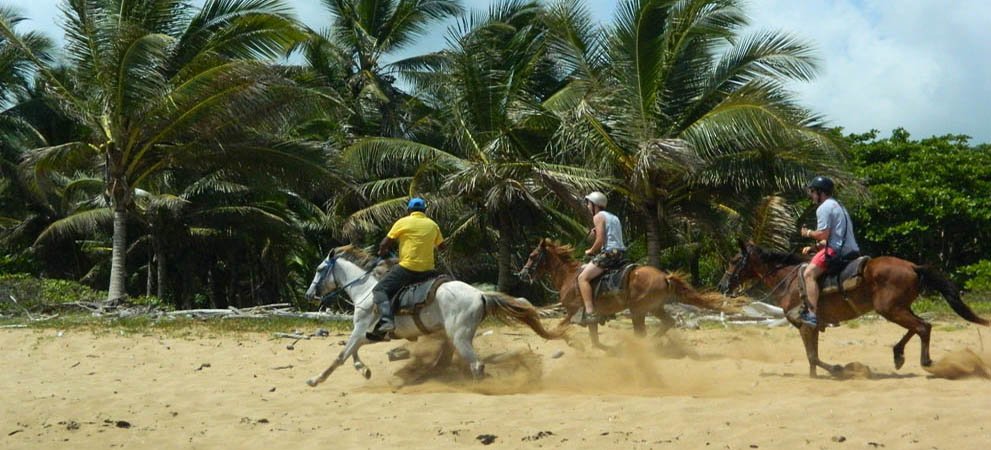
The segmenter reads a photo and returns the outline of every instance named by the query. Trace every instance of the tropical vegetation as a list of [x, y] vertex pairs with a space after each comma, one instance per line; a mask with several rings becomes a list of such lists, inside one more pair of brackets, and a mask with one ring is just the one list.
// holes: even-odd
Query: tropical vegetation
[[[316, 262], [334, 245], [377, 243], [412, 195], [426, 198], [448, 241], [440, 268], [470, 282], [495, 283], [500, 290], [540, 298], [543, 289], [518, 283], [513, 274], [539, 237], [550, 236], [582, 245], [591, 222], [579, 199], [591, 189], [609, 193], [610, 209], [623, 216], [633, 259], [691, 274], [695, 284], [712, 284], [741, 236], [785, 251], [798, 245], [797, 225], [813, 215], [802, 188], [815, 173], [834, 176], [868, 250], [937, 265], [976, 290], [991, 285], [986, 234], [991, 227], [988, 187], [991, 148], [954, 135], [914, 140], [901, 128], [884, 140], [875, 133], [845, 136], [797, 100], [788, 83], [812, 82], [821, 67], [812, 43], [782, 31], [750, 32], [743, 0], [622, 0], [612, 20], [598, 21], [581, 1], [501, 0], [482, 10], [455, 0], [323, 0], [332, 21], [313, 30], [301, 23], [286, 0], [207, 0], [197, 7], [180, 0], [62, 0], [64, 49], [57, 51], [51, 39], [28, 29], [15, 9], [0, 9], [0, 273], [79, 281], [107, 292], [107, 299], [152, 295], [176, 307], [234, 307], [286, 301], [313, 308], [300, 296]], [[436, 52], [408, 55], [431, 29], [446, 28], [445, 46]]]

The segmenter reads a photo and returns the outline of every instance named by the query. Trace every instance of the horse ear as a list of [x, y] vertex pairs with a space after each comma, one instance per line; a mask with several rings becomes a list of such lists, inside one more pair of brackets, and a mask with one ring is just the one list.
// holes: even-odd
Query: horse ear
[[542, 248], [546, 245], [547, 239], [548, 238], [540, 238], [540, 239], [538, 242], [538, 248]]
[[333, 258], [337, 251], [337, 247], [333, 248], [328, 252], [327, 257], [329, 259]]

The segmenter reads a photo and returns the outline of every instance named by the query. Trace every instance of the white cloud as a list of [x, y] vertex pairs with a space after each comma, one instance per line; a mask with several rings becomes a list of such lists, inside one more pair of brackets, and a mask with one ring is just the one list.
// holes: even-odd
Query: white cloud
[[934, 0], [897, 1], [893, 0], [854, 1], [850, 0], [752, 0], [751, 15], [756, 26], [791, 31], [816, 43], [820, 50], [824, 70], [820, 78], [811, 84], [794, 86], [806, 104], [824, 115], [834, 124], [855, 132], [878, 129], [885, 133], [901, 125], [917, 137], [955, 133], [972, 135], [977, 142], [991, 142], [991, 130], [986, 125], [991, 109], [991, 62], [985, 59], [991, 50], [991, 27], [987, 27], [987, 18], [991, 16], [991, 4], [982, 0], [966, 0], [950, 3]]

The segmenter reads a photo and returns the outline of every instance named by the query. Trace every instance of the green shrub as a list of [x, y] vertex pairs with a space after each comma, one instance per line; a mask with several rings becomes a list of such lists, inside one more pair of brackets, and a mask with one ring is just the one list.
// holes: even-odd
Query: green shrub
[[991, 260], [982, 260], [977, 263], [959, 268], [959, 272], [968, 276], [969, 278], [965, 283], [964, 287], [969, 291], [976, 291], [987, 292], [991, 291]]
[[[27, 274], [11, 274], [7, 275], [0, 275], [0, 312], [9, 313], [22, 313], [24, 309], [35, 312], [44, 310], [47, 306], [75, 302], [98, 302], [106, 299], [106, 293], [94, 290], [75, 281], [54, 279], [39, 279]], [[16, 298], [17, 304], [11, 298]]]

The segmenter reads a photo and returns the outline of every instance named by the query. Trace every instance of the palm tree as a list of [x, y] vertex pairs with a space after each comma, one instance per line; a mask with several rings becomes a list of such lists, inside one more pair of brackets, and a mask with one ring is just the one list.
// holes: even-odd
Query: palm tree
[[45, 76], [46, 88], [68, 115], [86, 127], [88, 133], [76, 142], [36, 150], [40, 164], [51, 164], [64, 159], [94, 158], [104, 174], [105, 192], [113, 213], [113, 237], [109, 299], [125, 296], [125, 259], [127, 214], [134, 202], [134, 189], [160, 171], [203, 159], [205, 155], [224, 158], [233, 167], [256, 166], [285, 169], [290, 166], [313, 173], [322, 171], [278, 146], [278, 135], [298, 118], [310, 112], [329, 97], [325, 92], [300, 86], [287, 79], [280, 68], [265, 61], [283, 56], [304, 37], [282, 0], [208, 0], [201, 9], [192, 9], [182, 0], [151, 0], [135, 3], [110, 0], [68, 0], [61, 7], [65, 15], [66, 51], [73, 83], [63, 83], [45, 68], [41, 58], [32, 52], [29, 44], [14, 33], [9, 23], [0, 23], [0, 34], [31, 58]]
[[404, 61], [389, 63], [384, 62], [385, 57], [405, 49], [423, 35], [430, 24], [461, 14], [463, 10], [459, 0], [322, 0], [325, 6], [334, 17], [330, 29], [320, 33], [314, 33], [304, 46], [303, 52], [309, 66], [348, 100], [351, 111], [351, 134], [356, 135], [404, 136], [407, 123], [405, 117], [414, 106], [405, 104], [410, 98], [394, 86], [399, 69], [404, 66]]
[[361, 139], [345, 154], [374, 180], [366, 186], [368, 192], [384, 200], [353, 215], [350, 222], [380, 226], [396, 216], [404, 197], [415, 194], [431, 194], [435, 213], [453, 220], [449, 239], [457, 243], [460, 236], [483, 236], [497, 248], [498, 288], [507, 291], [512, 285], [512, 252], [521, 224], [565, 217], [550, 200], [557, 192], [566, 195], [602, 186], [606, 183], [587, 170], [556, 164], [546, 160], [546, 149], [558, 125], [557, 119], [542, 107], [541, 101], [548, 93], [540, 92], [547, 64], [546, 29], [540, 19], [544, 11], [536, 1], [507, 1], [495, 5], [486, 13], [476, 13], [451, 30], [448, 49], [410, 62], [407, 72], [419, 98], [436, 110], [433, 119], [441, 125], [436, 136], [425, 136], [420, 141], [379, 137]]
[[810, 46], [787, 34], [767, 31], [741, 36], [739, 31], [748, 23], [738, 0], [627, 0], [620, 5], [615, 23], [608, 30], [594, 27], [584, 6], [567, 1], [552, 6], [555, 28], [554, 47], [571, 73], [571, 82], [549, 102], [563, 120], [559, 138], [580, 150], [585, 161], [601, 161], [597, 168], [620, 179], [620, 190], [640, 217], [646, 229], [649, 263], [658, 265], [662, 249], [673, 245], [678, 222], [701, 220], [693, 211], [717, 210], [742, 198], [756, 200], [763, 193], [798, 188], [813, 173], [836, 172], [842, 154], [839, 147], [822, 128], [821, 119], [796, 103], [783, 84], [786, 80], [811, 81], [818, 67]]
[[0, 23], [13, 37], [9, 37], [5, 34], [0, 34], [0, 112], [6, 107], [29, 89], [34, 70], [34, 65], [31, 60], [31, 54], [46, 64], [50, 62], [51, 40], [38, 33], [34, 32], [20, 33], [13, 29], [26, 18], [18, 15], [14, 9], [5, 5], [0, 5]]

